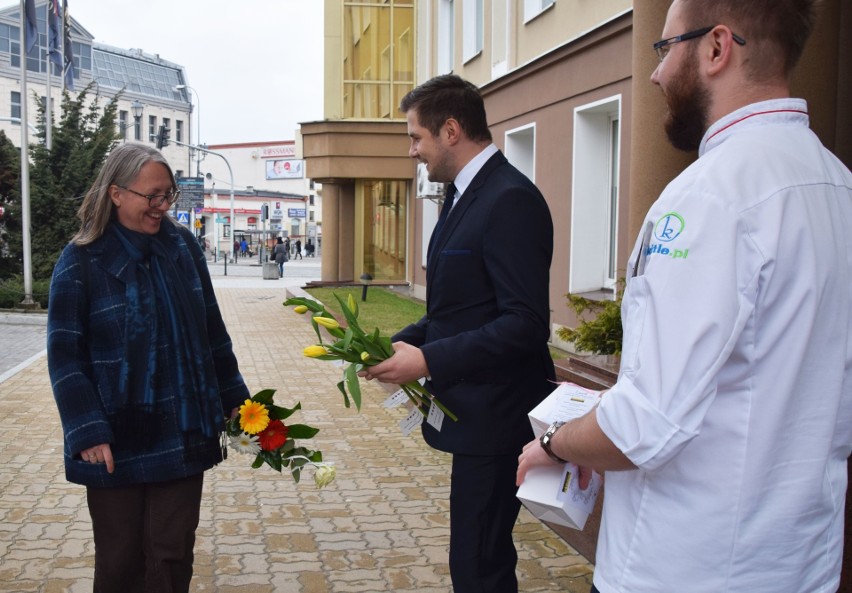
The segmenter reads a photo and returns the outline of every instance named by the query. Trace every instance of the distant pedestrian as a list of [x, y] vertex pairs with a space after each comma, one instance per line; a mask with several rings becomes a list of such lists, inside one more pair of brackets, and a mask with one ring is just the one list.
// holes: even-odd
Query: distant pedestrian
[[239, 240], [234, 240], [233, 248], [233, 252], [232, 256], [235, 261], [237, 256], [240, 252], [240, 244]]
[[287, 248], [282, 239], [279, 237], [276, 244], [273, 249], [274, 262], [278, 264], [279, 273], [279, 277], [283, 279], [284, 263], [287, 262], [289, 257]]
[[299, 259], [302, 259], [302, 247], [301, 240], [296, 240], [295, 244], [296, 246], [295, 257]]
[[245, 238], [244, 237], [240, 243], [240, 253], [243, 258], [247, 257], [248, 253], [248, 244]]
[[307, 238], [305, 247], [306, 253], [307, 257], [314, 257], [314, 246], [311, 238]]

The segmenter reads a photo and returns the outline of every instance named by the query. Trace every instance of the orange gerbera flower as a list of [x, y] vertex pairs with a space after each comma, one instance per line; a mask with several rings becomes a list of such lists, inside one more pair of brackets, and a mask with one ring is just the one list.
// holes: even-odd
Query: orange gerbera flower
[[288, 429], [281, 420], [275, 419], [270, 422], [266, 429], [258, 434], [260, 446], [264, 450], [269, 451], [273, 451], [284, 445], [287, 440]]
[[248, 434], [256, 434], [264, 430], [268, 425], [270, 421], [268, 409], [263, 404], [247, 399], [243, 405], [239, 408], [239, 419], [240, 427]]

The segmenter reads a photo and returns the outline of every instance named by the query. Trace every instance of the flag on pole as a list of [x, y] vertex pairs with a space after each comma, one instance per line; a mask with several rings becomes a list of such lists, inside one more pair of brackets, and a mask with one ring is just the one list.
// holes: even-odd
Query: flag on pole
[[71, 38], [71, 27], [67, 0], [63, 0], [63, 3], [61, 12], [64, 24], [64, 41], [63, 45], [64, 51], [64, 72], [65, 88], [72, 91], [74, 90], [73, 71], [73, 50]]
[[61, 9], [59, 4], [59, 0], [49, 0], [48, 19], [48, 34], [49, 40], [48, 44], [49, 60], [55, 64], [59, 71], [63, 71], [63, 54], [62, 49], [63, 39], [62, 32], [63, 22]]
[[[38, 41], [38, 30], [35, 0], [25, 0], [25, 34], [26, 52], [29, 53]], [[25, 62], [25, 57], [21, 60]]]

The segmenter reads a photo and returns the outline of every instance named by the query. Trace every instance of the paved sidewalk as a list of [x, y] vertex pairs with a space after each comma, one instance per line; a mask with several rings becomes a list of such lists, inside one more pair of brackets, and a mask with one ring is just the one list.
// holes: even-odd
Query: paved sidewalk
[[[304, 318], [282, 307], [286, 286], [298, 286], [297, 274], [318, 275], [319, 259], [291, 263], [283, 280], [263, 280], [259, 266], [240, 280], [236, 272], [250, 266], [229, 266], [227, 279], [211, 265], [218, 298], [249, 389], [276, 388], [276, 401], [287, 406], [301, 400], [303, 409], [292, 418], [322, 429], [312, 441], [337, 468], [337, 481], [319, 491], [307, 475], [299, 485], [266, 467], [250, 470], [251, 457], [232, 453], [227, 460], [206, 474], [204, 500], [198, 533], [193, 591], [224, 593], [296, 593], [393, 592], [446, 593], [452, 590], [447, 569], [449, 457], [426, 446], [418, 434], [404, 437], [397, 426], [403, 410], [383, 408], [385, 392], [376, 384], [365, 384], [361, 413], [345, 408], [336, 384], [342, 371], [331, 363], [304, 358], [301, 348], [314, 342], [314, 332]], [[62, 434], [51, 393], [44, 357], [9, 344], [9, 321], [0, 319], [0, 345], [5, 355], [21, 349], [24, 367], [0, 376], [0, 418], [4, 418], [0, 460], [0, 591], [58, 593], [92, 591], [93, 547], [83, 487], [65, 482], [61, 456]], [[523, 592], [589, 592], [592, 567], [524, 509], [514, 531], [520, 557], [518, 572]], [[18, 342], [43, 347], [44, 327], [36, 325]]]

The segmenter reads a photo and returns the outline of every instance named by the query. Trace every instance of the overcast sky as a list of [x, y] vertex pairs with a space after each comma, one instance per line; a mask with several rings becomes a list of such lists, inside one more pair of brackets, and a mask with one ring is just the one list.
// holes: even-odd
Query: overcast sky
[[[190, 86], [198, 92], [191, 94], [191, 100], [199, 108], [201, 141], [210, 144], [282, 140], [293, 140], [299, 122], [322, 119], [323, 113], [323, 0], [68, 0], [69, 14], [94, 36], [95, 41], [125, 49], [136, 48], [183, 66]], [[194, 111], [192, 126], [198, 125]]]

